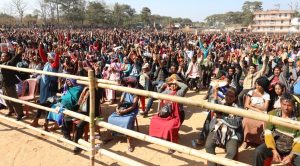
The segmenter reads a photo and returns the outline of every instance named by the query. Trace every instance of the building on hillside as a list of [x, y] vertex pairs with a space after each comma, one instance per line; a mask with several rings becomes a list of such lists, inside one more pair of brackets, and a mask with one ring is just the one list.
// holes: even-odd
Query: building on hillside
[[257, 33], [289, 33], [292, 26], [291, 21], [293, 19], [295, 12], [296, 11], [290, 10], [268, 10], [266, 11], [260, 11], [254, 12], [253, 24], [251, 25], [252, 29], [252, 32]]

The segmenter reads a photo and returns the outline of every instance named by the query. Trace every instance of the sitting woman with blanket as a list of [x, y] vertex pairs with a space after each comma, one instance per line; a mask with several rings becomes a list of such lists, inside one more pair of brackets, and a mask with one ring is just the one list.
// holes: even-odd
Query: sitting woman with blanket
[[[159, 113], [153, 116], [150, 123], [149, 130], [149, 135], [151, 136], [160, 138], [176, 143], [178, 142], [178, 135], [179, 129], [184, 119], [184, 112], [181, 106], [177, 103], [165, 100], [164, 100], [160, 102], [160, 106]], [[166, 80], [168, 87], [161, 93], [166, 94], [167, 94], [175, 96], [179, 96], [183, 97], [186, 93], [188, 89], [187, 85], [178, 81], [180, 79], [175, 73], [168, 78]], [[170, 149], [169, 149], [168, 153], [171, 154], [175, 152], [174, 150]], [[165, 85], [162, 86], [165, 87]]]
[[63, 87], [63, 93], [60, 100], [56, 103], [51, 106], [51, 108], [59, 109], [59, 111], [60, 113], [49, 112], [45, 126], [45, 129], [48, 130], [48, 121], [55, 121], [54, 125], [55, 126], [49, 129], [51, 130], [55, 130], [59, 128], [62, 124], [63, 114], [60, 112], [64, 109], [73, 110], [77, 111], [77, 103], [83, 88], [80, 85], [76, 84], [76, 80], [70, 79], [66, 79], [66, 81]]

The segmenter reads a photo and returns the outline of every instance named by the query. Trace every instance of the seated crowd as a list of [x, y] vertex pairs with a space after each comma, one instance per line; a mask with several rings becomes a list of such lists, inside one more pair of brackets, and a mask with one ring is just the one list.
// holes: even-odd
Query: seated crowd
[[[94, 30], [92, 34], [88, 31], [80, 30], [74, 30], [50, 29], [46, 31], [41, 29], [31, 30], [16, 30], [14, 34], [7, 29], [0, 32], [0, 43], [7, 43], [1, 46], [1, 65], [13, 66], [58, 73], [64, 73], [81, 76], [87, 76], [87, 70], [93, 70], [96, 78], [110, 80], [124, 86], [176, 96], [184, 97], [189, 90], [196, 94], [200, 91], [207, 91], [204, 100], [217, 104], [254, 111], [297, 121], [300, 117], [298, 107], [300, 101], [297, 95], [300, 95], [300, 53], [299, 36], [291, 37], [237, 33], [233, 34], [192, 34], [172, 31], [164, 32], [142, 30], [133, 32], [124, 29], [118, 30]], [[272, 156], [274, 161], [294, 165], [300, 165], [300, 139], [299, 131], [281, 126], [231, 114], [222, 113], [215, 110], [207, 110], [208, 114], [198, 138], [192, 140], [192, 147], [204, 146], [208, 153], [215, 154], [215, 147], [226, 148], [226, 158], [236, 159], [239, 147], [246, 149], [250, 147], [255, 147], [253, 165], [263, 166]], [[36, 101], [40, 105], [58, 110], [59, 114], [46, 111], [44, 129], [48, 131], [61, 129], [64, 137], [70, 140], [73, 126], [76, 120], [76, 132], [73, 139], [76, 143], [83, 135], [85, 127], [88, 123], [63, 114], [65, 108], [89, 116], [90, 98], [88, 88], [83, 85], [77, 84], [76, 80], [59, 78], [43, 74], [25, 73], [1, 68], [1, 93], [14, 99], [27, 94], [31, 86], [24, 84], [24, 80], [33, 79], [38, 81], [38, 97]], [[118, 95], [115, 90], [96, 88], [95, 106], [95, 116], [101, 116], [100, 103], [106, 102], [110, 105], [117, 104], [115, 111], [107, 118], [109, 123], [128, 129], [134, 130], [136, 118], [139, 113], [145, 118], [149, 117], [149, 112], [158, 112], [151, 116], [148, 135], [177, 143], [180, 129], [185, 119], [185, 109], [182, 104], [166, 100], [158, 101], [158, 109], [153, 109], [152, 105], [155, 99], [150, 97], [146, 101], [145, 97], [126, 92], [122, 93], [117, 103]], [[15, 114], [18, 121], [23, 119], [24, 115], [21, 104], [0, 99], [1, 108], [7, 107], [9, 117]], [[31, 124], [34, 128], [39, 126], [39, 120], [45, 111], [38, 109]], [[134, 151], [134, 146], [131, 138], [127, 136], [128, 148], [130, 152]], [[108, 142], [120, 133], [111, 132], [108, 138], [104, 139], [103, 143]], [[55, 126], [49, 127], [49, 121], [53, 121]], [[75, 148], [74, 153], [79, 153], [81, 149]], [[168, 153], [173, 154], [175, 150], [169, 149]], [[36, 36], [37, 31], [42, 35]], [[209, 162], [208, 165], [216, 165]], [[56, 93], [61, 93], [60, 97]]]

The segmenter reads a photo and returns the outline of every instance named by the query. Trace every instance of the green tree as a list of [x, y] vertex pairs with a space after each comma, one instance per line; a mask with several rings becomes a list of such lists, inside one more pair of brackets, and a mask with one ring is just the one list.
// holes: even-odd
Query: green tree
[[254, 15], [252, 14], [256, 11], [261, 11], [263, 10], [262, 6], [262, 2], [256, 1], [251, 2], [249, 1], [245, 1], [242, 7], [242, 14], [241, 18], [242, 20], [242, 24], [245, 26], [249, 26], [247, 25], [252, 24]]
[[86, 18], [89, 23], [102, 24], [100, 23], [104, 24], [105, 20], [106, 16], [107, 18], [107, 14], [108, 14], [104, 3], [98, 2], [89, 2], [88, 6], [87, 7], [86, 14]]
[[60, 1], [61, 5], [61, 10], [64, 11], [64, 18], [73, 24], [76, 22], [81, 22], [83, 24], [85, 13], [85, 0], [62, 0]]
[[114, 8], [113, 6], [112, 17], [114, 25], [118, 27], [121, 26], [125, 26], [127, 27], [131, 25], [132, 23], [132, 18], [135, 14], [136, 13], [135, 9], [133, 9], [130, 5], [124, 4], [115, 3]]
[[151, 10], [147, 7], [143, 7], [141, 13], [141, 18], [145, 25], [146, 24], [150, 24], [150, 22]]

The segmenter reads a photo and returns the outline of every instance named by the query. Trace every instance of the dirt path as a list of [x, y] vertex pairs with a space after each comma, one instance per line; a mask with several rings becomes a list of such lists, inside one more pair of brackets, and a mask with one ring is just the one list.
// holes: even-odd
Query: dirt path
[[[59, 166], [66, 165], [78, 166], [89, 165], [89, 157], [87, 152], [84, 152], [80, 155], [73, 155], [72, 150], [74, 147], [51, 138], [41, 135], [22, 127], [10, 123], [10, 122], [0, 119], [0, 152], [1, 156], [0, 165], [15, 166]], [[103, 148], [138, 161], [146, 165], [150, 165], [183, 166], [204, 165], [204, 160], [191, 156], [176, 152], [172, 155], [167, 154], [167, 148], [145, 142], [134, 140], [134, 143], [136, 147], [133, 153], [127, 152], [127, 144], [125, 138], [118, 138], [103, 146]], [[185, 107], [186, 115], [186, 120], [183, 124], [180, 130], [180, 136], [179, 143], [183, 145], [191, 147], [191, 140], [197, 137], [197, 135], [203, 124], [203, 122], [206, 117], [206, 113], [195, 107]], [[101, 156], [97, 153], [96, 158], [96, 165], [125, 165], [107, 157]], [[153, 111], [149, 113], [151, 117], [145, 118], [138, 116], [138, 120], [140, 132], [144, 133], [148, 133], [148, 129]], [[241, 151], [240, 149], [239, 158], [240, 161], [250, 164], [251, 162], [253, 149]], [[106, 117], [112, 112], [116, 105], [110, 106], [105, 104], [101, 106]], [[187, 97], [196, 102], [202, 98], [203, 92], [196, 96], [194, 92], [188, 92]], [[225, 152], [221, 149], [217, 149], [218, 155], [223, 156]], [[101, 129], [101, 136], [103, 136], [107, 133], [105, 129]], [[0, 113], [3, 114], [7, 113], [7, 110], [1, 110]], [[25, 122], [30, 123], [31, 119], [27, 118]], [[157, 108], [156, 106], [157, 100], [152, 108]], [[40, 121], [40, 125], [44, 122]], [[57, 130], [57, 134], [61, 133]]]

